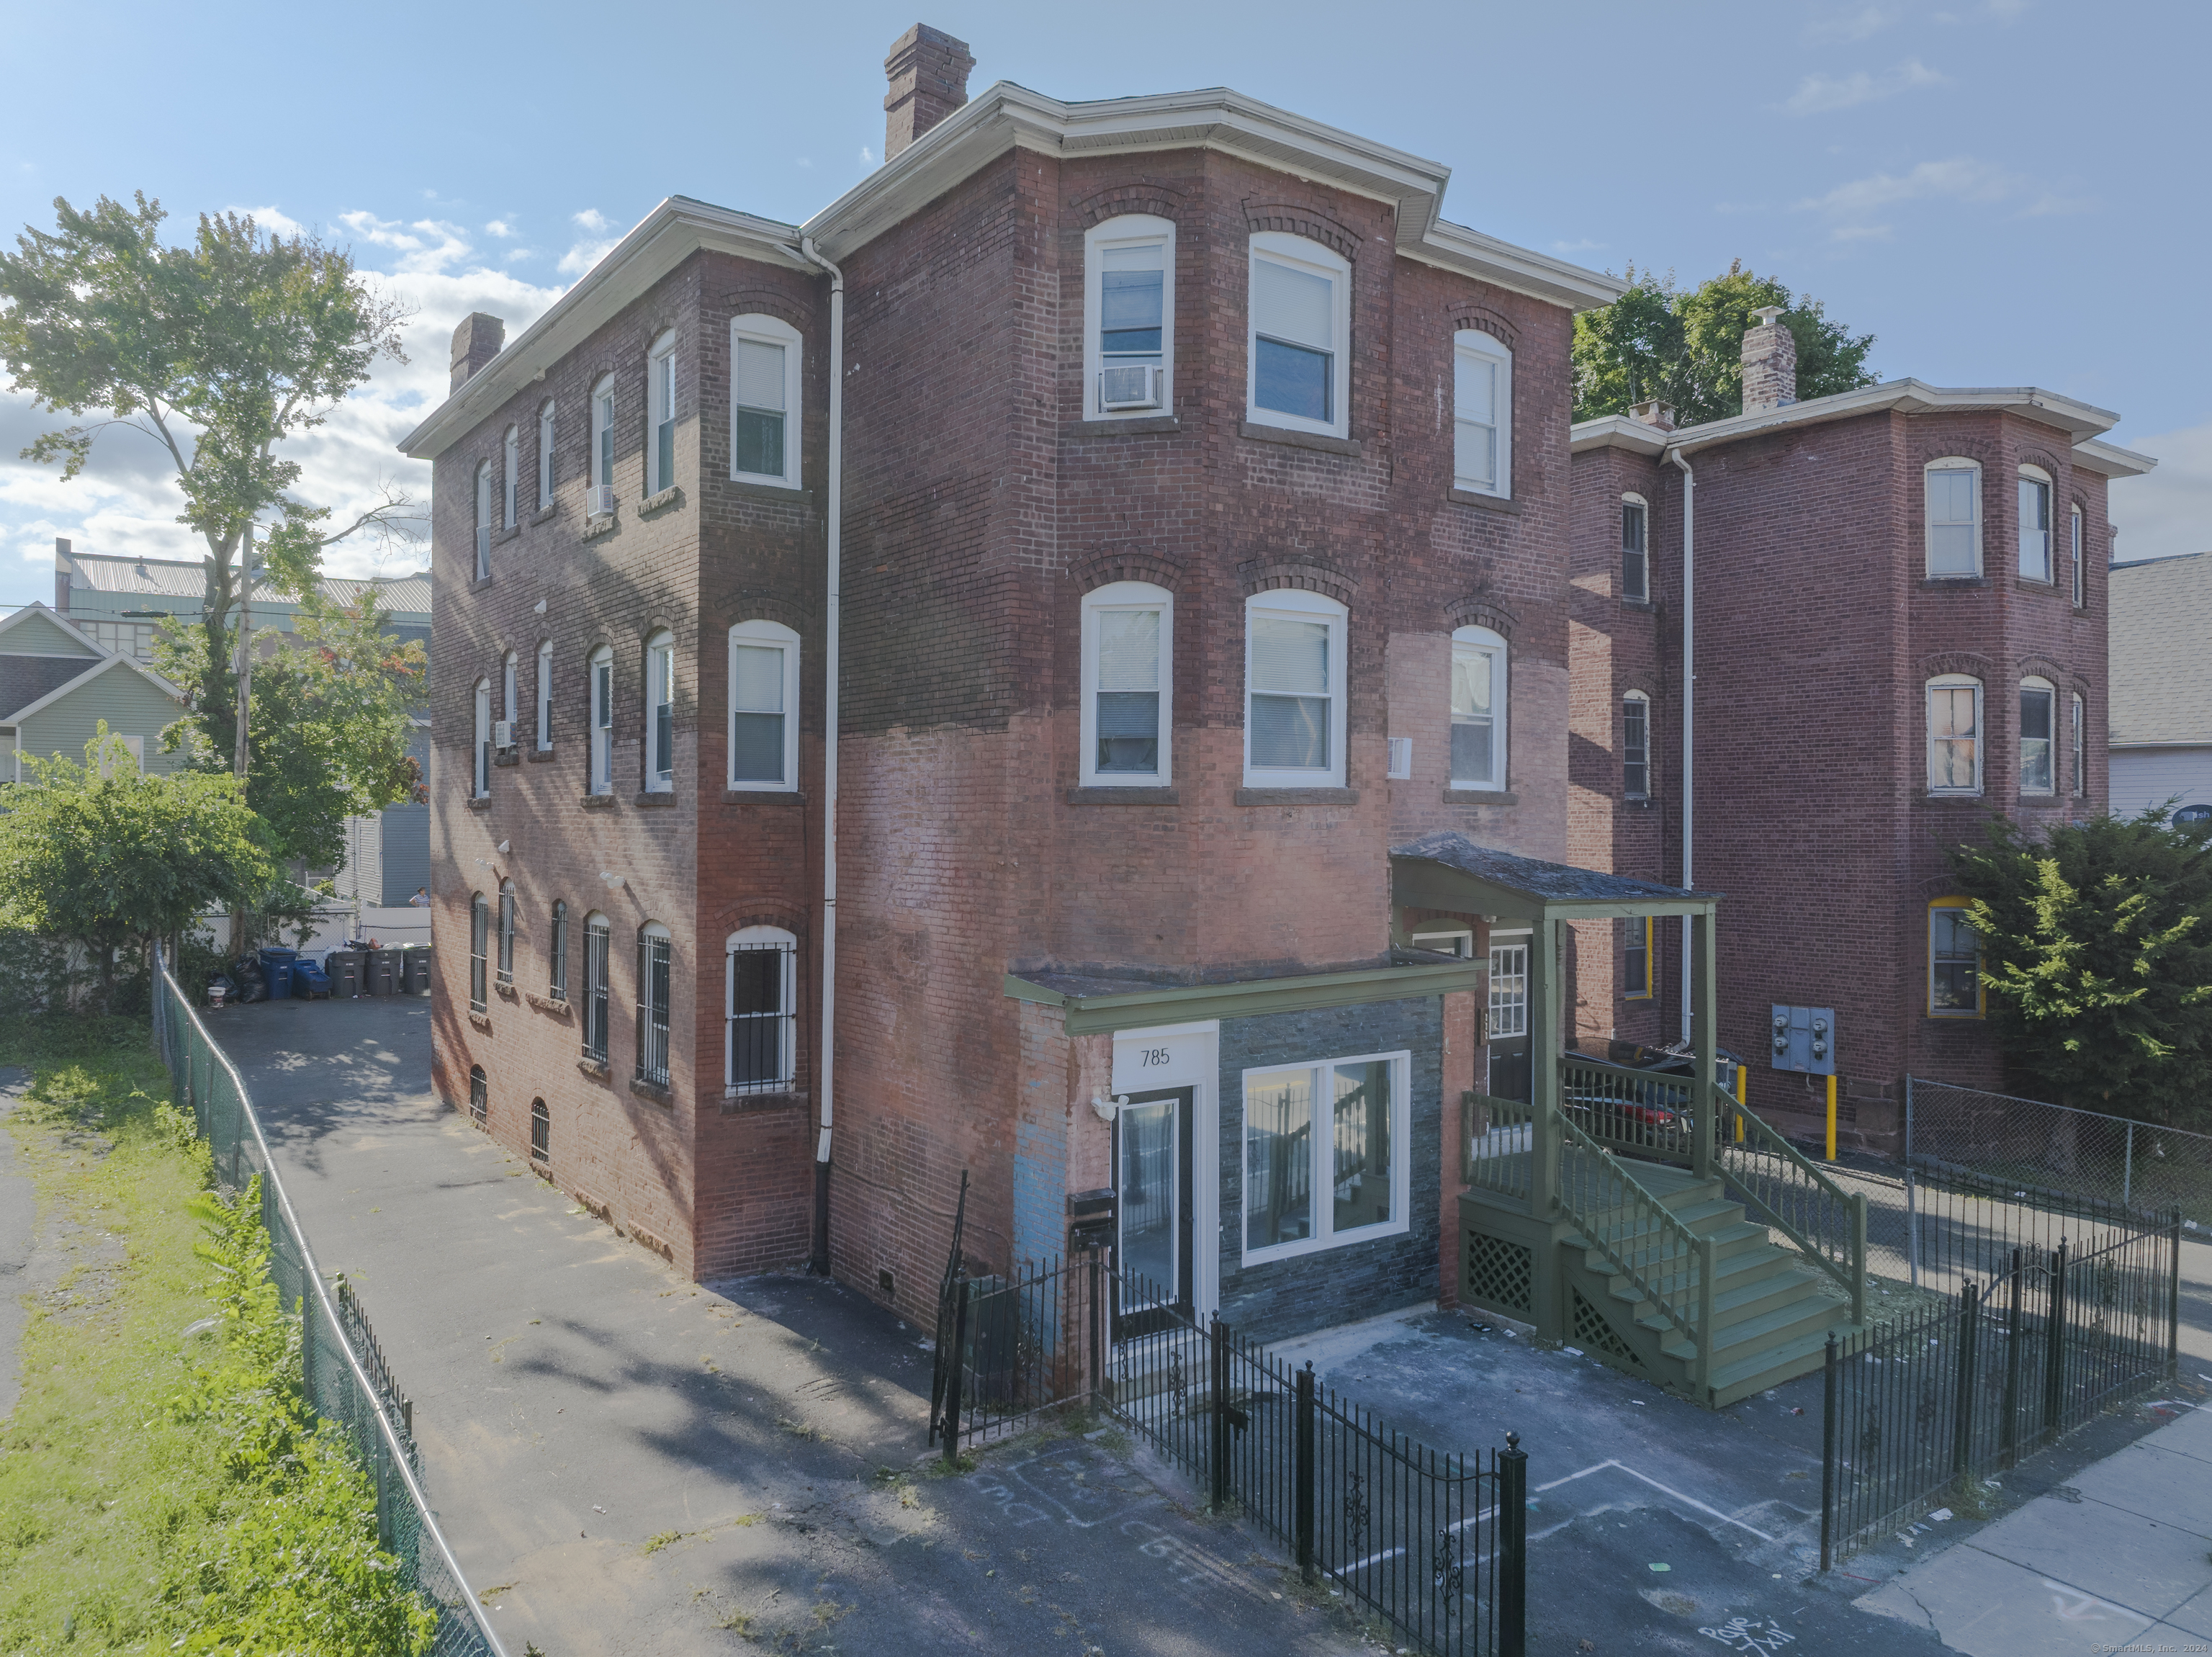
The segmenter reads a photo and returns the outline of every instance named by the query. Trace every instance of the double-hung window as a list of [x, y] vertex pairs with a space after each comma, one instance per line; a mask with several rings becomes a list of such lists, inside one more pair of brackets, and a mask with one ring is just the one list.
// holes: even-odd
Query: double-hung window
[[1979, 506], [1981, 468], [1972, 460], [1952, 458], [1930, 461], [1925, 472], [1926, 574], [1932, 578], [1976, 577], [1981, 573]]
[[1408, 1055], [1401, 1052], [1334, 1059], [1295, 1066], [1248, 1069], [1243, 1074], [1244, 1261], [1247, 1264], [1404, 1231], [1407, 1224]]
[[588, 791], [595, 795], [611, 793], [613, 660], [611, 648], [604, 644], [592, 650], [587, 661], [589, 755]]
[[1650, 916], [1628, 917], [1623, 921], [1623, 998], [1648, 999], [1653, 996], [1652, 978], [1654, 920]]
[[499, 893], [497, 980], [502, 986], [512, 986], [514, 980], [514, 964], [516, 924], [516, 895], [513, 882], [509, 880], [501, 881]]
[[512, 746], [515, 741], [514, 728], [519, 722], [519, 661], [514, 651], [507, 651], [502, 660], [501, 714], [502, 721], [508, 725], [507, 742], [500, 746]]
[[2072, 506], [2070, 515], [2071, 587], [2072, 603], [2075, 608], [2085, 607], [2086, 602], [2085, 513], [2082, 507], [2077, 503]]
[[586, 1059], [604, 1065], [608, 1061], [611, 1002], [610, 970], [611, 923], [605, 915], [595, 911], [586, 917], [582, 1055]]
[[798, 788], [798, 704], [799, 637], [793, 629], [777, 623], [758, 620], [739, 623], [730, 631], [729, 787], [737, 790], [793, 791]]
[[1246, 659], [1245, 782], [1247, 787], [1340, 787], [1344, 785], [1346, 607], [1322, 595], [1287, 589], [1255, 595], [1247, 602]]
[[536, 686], [537, 710], [535, 743], [540, 752], [550, 751], [553, 746], [553, 676], [554, 647], [550, 639], [541, 642], [536, 655]]
[[732, 376], [732, 478], [739, 481], [796, 489], [800, 483], [799, 425], [801, 390], [802, 338], [798, 331], [779, 319], [760, 314], [737, 317], [731, 325]]
[[540, 407], [538, 426], [538, 507], [541, 511], [553, 504], [554, 470], [555, 405], [549, 399]]
[[648, 791], [666, 791], [673, 789], [675, 752], [674, 721], [676, 689], [675, 644], [672, 635], [662, 631], [647, 639], [646, 649], [647, 716], [647, 747], [645, 786]]
[[492, 528], [492, 479], [490, 461], [485, 460], [479, 464], [476, 475], [474, 580], [480, 582], [489, 579], [490, 574], [489, 552]]
[[2021, 681], [2020, 691], [2020, 791], [2023, 795], [2050, 795], [2056, 792], [2055, 689], [2047, 680], [2031, 679]]
[[1650, 701], [1642, 691], [1629, 691], [1624, 696], [1622, 706], [1622, 790], [1625, 800], [1644, 801], [1650, 798]]
[[1929, 681], [1927, 687], [1928, 787], [1930, 794], [1963, 795], [1980, 794], [1982, 787], [1981, 743], [1984, 689], [1979, 680], [1963, 675], [1942, 675]]
[[636, 1079], [650, 1086], [669, 1086], [672, 978], [672, 936], [666, 925], [649, 921], [640, 930], [637, 944]]
[[480, 892], [472, 894], [471, 913], [470, 1010], [481, 1014], [488, 1008], [488, 958], [489, 921], [489, 905], [484, 894]]
[[595, 387], [592, 397], [592, 426], [587, 511], [593, 515], [605, 515], [614, 511], [614, 464], [616, 410], [613, 376], [603, 376]]
[[2086, 797], [2088, 792], [2086, 738], [2086, 707], [2083, 697], [2076, 691], [2070, 698], [2070, 772], [2073, 795], [2078, 797]]
[[1450, 696], [1450, 778], [1453, 788], [1496, 790], [1505, 788], [1508, 649], [1504, 637], [1485, 627], [1464, 627], [1453, 633]]
[[548, 999], [555, 1002], [565, 1004], [568, 1000], [568, 911], [565, 900], [556, 900], [552, 907], [548, 966]]
[[1147, 215], [1126, 215], [1105, 221], [1085, 234], [1085, 416], [1088, 418], [1133, 417], [1172, 408], [1173, 312], [1175, 227], [1171, 221]]
[[647, 381], [648, 399], [647, 448], [648, 481], [646, 492], [653, 496], [676, 485], [677, 355], [672, 331], [658, 339], [649, 356]]
[[518, 427], [511, 425], [506, 430], [503, 447], [503, 497], [502, 527], [511, 530], [517, 527], [519, 500], [520, 436]]
[[1648, 550], [1649, 511], [1647, 503], [1640, 496], [1623, 496], [1621, 515], [1622, 578], [1621, 593], [1623, 599], [1635, 603], [1650, 601], [1650, 576]]
[[726, 957], [726, 1087], [733, 1092], [767, 1092], [789, 1087], [796, 1072], [796, 996], [795, 940], [790, 933], [773, 927], [757, 926], [744, 929], [728, 936]]
[[480, 679], [474, 688], [473, 761], [473, 792], [476, 798], [485, 798], [489, 795], [492, 755], [491, 687], [489, 679]]
[[2051, 514], [2052, 484], [2049, 474], [2034, 466], [2021, 466], [2018, 480], [2019, 544], [2019, 575], [2024, 579], [2048, 584], [2054, 582]]
[[1131, 581], [1105, 585], [1085, 595], [1082, 602], [1081, 783], [1085, 787], [1167, 786], [1171, 781], [1171, 679], [1173, 596], [1164, 588]]
[[1492, 335], [1476, 330], [1461, 330], [1455, 334], [1455, 486], [1460, 490], [1502, 497], [1511, 496], [1511, 351]]
[[1342, 438], [1348, 435], [1347, 410], [1351, 265], [1330, 249], [1304, 237], [1280, 232], [1261, 232], [1250, 239], [1248, 360], [1248, 421]]
[[1978, 1018], [1984, 1014], [1984, 1004], [1980, 973], [1980, 943], [1971, 922], [1967, 899], [1946, 898], [1935, 900], [1929, 908], [1929, 1014], [1939, 1018]]

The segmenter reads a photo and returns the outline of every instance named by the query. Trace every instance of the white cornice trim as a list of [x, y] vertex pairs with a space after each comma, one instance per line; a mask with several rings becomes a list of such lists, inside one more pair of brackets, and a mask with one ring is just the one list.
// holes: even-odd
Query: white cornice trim
[[1577, 423], [1571, 427], [1571, 453], [1577, 454], [1608, 447], [1624, 448], [1650, 458], [1663, 454], [1673, 434], [1669, 430], [1642, 423], [1627, 417], [1613, 415]]
[[[1683, 454], [1787, 427], [1816, 423], [1885, 411], [1911, 413], [1972, 411], [2006, 411], [2068, 433], [2076, 454], [2091, 454], [2090, 469], [2102, 472], [2110, 466], [2155, 465], [2148, 458], [2091, 440], [2118, 422], [2118, 415], [2072, 398], [2033, 387], [1990, 388], [1943, 388], [1908, 378], [1762, 411], [1679, 429], [1668, 435], [1667, 447]], [[1618, 443], [1640, 448], [1644, 441], [1632, 435], [1655, 430], [1617, 416], [1572, 425], [1570, 445], [1574, 452]]]
[[2154, 469], [2159, 464], [2157, 459], [2096, 438], [2075, 442], [2073, 449], [2074, 465], [2077, 470], [2086, 470], [2111, 478], [2142, 476]]

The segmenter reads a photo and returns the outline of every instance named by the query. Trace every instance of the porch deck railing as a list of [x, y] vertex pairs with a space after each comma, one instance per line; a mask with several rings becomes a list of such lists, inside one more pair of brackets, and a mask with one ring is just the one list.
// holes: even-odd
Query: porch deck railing
[[1462, 1154], [1461, 1173], [1462, 1183], [1526, 1200], [1529, 1195], [1534, 1122], [1534, 1108], [1528, 1103], [1474, 1092], [1462, 1093]]
[[1698, 1235], [1633, 1174], [1621, 1159], [1563, 1113], [1557, 1120], [1567, 1154], [1559, 1160], [1559, 1194], [1562, 1212], [1581, 1234], [1673, 1327], [1697, 1344], [1696, 1385], [1710, 1382], [1711, 1343], [1699, 1338], [1699, 1331], [1712, 1330], [1716, 1246], [1712, 1239]]
[[1572, 1052], [1560, 1057], [1560, 1099], [1570, 1121], [1579, 1124], [1594, 1142], [1642, 1157], [1692, 1166], [1697, 1161], [1695, 1137], [1699, 1115], [1692, 1110], [1693, 1079], [1620, 1066]]
[[1868, 1215], [1865, 1193], [1846, 1191], [1767, 1124], [1717, 1087], [1711, 1118], [1718, 1129], [1714, 1166], [1730, 1191], [1752, 1216], [1781, 1235], [1849, 1294], [1853, 1325], [1865, 1324]]

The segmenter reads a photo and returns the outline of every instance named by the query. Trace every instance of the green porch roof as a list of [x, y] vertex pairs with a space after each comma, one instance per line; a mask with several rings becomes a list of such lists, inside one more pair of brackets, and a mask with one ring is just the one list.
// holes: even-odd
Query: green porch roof
[[1221, 983], [1168, 984], [1039, 971], [1005, 976], [1004, 993], [1011, 998], [1065, 1008], [1066, 1027], [1070, 1035], [1097, 1033], [1153, 1026], [1252, 1016], [1480, 990], [1487, 963], [1443, 960]]
[[1457, 832], [1438, 831], [1392, 850], [1392, 898], [1396, 906], [1531, 919], [1585, 919], [1715, 913], [1722, 894], [1692, 891], [1523, 856], [1478, 844]]

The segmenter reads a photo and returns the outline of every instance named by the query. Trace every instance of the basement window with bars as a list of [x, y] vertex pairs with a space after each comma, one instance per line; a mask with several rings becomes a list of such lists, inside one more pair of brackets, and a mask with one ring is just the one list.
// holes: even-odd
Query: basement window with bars
[[754, 925], [731, 934], [726, 945], [726, 1089], [733, 1094], [778, 1092], [789, 1088], [796, 1074], [796, 940], [791, 933], [778, 928]]
[[489, 905], [485, 895], [480, 892], [472, 895], [471, 914], [471, 949], [470, 1005], [471, 1011], [481, 1014], [488, 1010], [488, 956], [489, 919]]
[[672, 942], [668, 927], [654, 921], [641, 927], [637, 941], [636, 1079], [649, 1086], [665, 1087], [670, 1084], [670, 1055]]
[[611, 922], [605, 914], [595, 911], [586, 919], [582, 1057], [588, 1062], [603, 1066], [608, 1063], [611, 1013], [610, 958], [611, 951]]
[[533, 1161], [550, 1165], [550, 1112], [544, 1100], [541, 1098], [533, 1100], [532, 1109], [531, 1142], [531, 1156]]
[[1248, 1069], [1243, 1075], [1244, 1264], [1285, 1258], [1407, 1229], [1408, 1177], [1403, 1152], [1408, 1129], [1407, 1083], [1410, 1054], [1401, 1052], [1337, 1058], [1306, 1064]]

